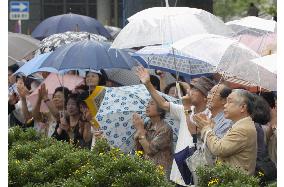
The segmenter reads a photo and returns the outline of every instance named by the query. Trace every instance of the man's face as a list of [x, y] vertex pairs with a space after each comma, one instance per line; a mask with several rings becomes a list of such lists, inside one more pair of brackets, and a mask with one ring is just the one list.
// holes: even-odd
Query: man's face
[[234, 92], [232, 92], [227, 98], [227, 102], [224, 106], [224, 112], [225, 118], [230, 119], [234, 121], [238, 120], [241, 113], [245, 112], [246, 108], [244, 103], [238, 94]]
[[220, 96], [220, 92], [224, 89], [224, 85], [220, 84], [222, 85], [216, 85], [208, 92], [207, 99], [207, 106], [210, 110], [218, 108], [224, 107], [224, 106], [226, 103], [225, 99], [224, 99]]
[[191, 103], [195, 106], [197, 106], [201, 103], [206, 101], [206, 97], [201, 93], [203, 92], [201, 92], [197, 89], [194, 87], [193, 86], [190, 90], [190, 96], [189, 94], [191, 101]]

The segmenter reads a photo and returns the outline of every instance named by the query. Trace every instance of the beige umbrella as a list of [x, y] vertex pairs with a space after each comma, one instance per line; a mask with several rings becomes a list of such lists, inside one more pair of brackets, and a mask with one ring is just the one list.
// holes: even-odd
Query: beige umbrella
[[39, 45], [40, 41], [33, 38], [31, 36], [17, 33], [13, 33], [9, 32], [8, 35], [8, 64], [10, 65], [14, 64], [18, 61], [20, 61], [26, 57], [34, 51], [39, 48]]

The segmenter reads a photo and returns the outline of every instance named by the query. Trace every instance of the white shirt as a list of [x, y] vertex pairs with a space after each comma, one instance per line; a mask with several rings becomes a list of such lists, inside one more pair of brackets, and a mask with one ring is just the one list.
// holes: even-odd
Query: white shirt
[[[170, 114], [180, 122], [179, 127], [178, 138], [176, 146], [175, 153], [179, 152], [187, 147], [187, 146], [192, 147], [194, 146], [193, 141], [193, 139], [189, 131], [187, 126], [186, 117], [183, 105], [175, 104], [171, 102], [170, 103]], [[171, 180], [176, 183], [183, 186], [186, 186], [182, 177], [180, 173], [177, 165], [174, 159], [173, 162], [173, 163], [170, 176], [170, 180]]]

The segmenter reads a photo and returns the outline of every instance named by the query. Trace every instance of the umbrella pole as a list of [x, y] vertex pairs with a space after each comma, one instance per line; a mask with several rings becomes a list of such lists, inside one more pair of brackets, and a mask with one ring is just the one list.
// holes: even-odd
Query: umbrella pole
[[179, 73], [177, 69], [176, 61], [175, 56], [174, 49], [172, 46], [173, 57], [176, 73], [176, 91], [177, 89], [179, 99], [181, 99], [181, 95], [180, 86], [178, 81], [179, 77]]

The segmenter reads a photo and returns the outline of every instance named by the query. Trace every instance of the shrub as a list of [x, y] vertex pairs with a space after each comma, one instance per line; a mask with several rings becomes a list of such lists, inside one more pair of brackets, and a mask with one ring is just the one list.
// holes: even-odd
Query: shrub
[[259, 186], [259, 179], [253, 176], [250, 176], [238, 169], [232, 167], [227, 164], [218, 163], [213, 167], [204, 166], [202, 167], [197, 168], [197, 174], [199, 178], [198, 181], [198, 185], [201, 187], [206, 187], [210, 186], [215, 187], [224, 187], [228, 186], [241, 187], [255, 187]]
[[57, 141], [51, 138], [44, 138], [37, 135], [33, 129], [29, 129], [24, 131], [17, 127], [9, 129], [9, 186], [43, 186], [48, 187], [59, 186], [78, 187], [82, 186], [93, 187], [106, 187], [111, 186], [122, 187], [134, 186], [138, 187], [151, 186], [172, 186], [165, 178], [164, 174], [158, 170], [156, 166], [151, 162], [143, 159], [138, 155], [128, 155], [123, 153], [118, 149], [110, 148], [105, 140], [98, 140], [92, 152], [85, 149], [78, 149], [67, 143]]

